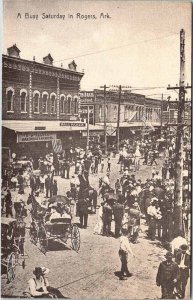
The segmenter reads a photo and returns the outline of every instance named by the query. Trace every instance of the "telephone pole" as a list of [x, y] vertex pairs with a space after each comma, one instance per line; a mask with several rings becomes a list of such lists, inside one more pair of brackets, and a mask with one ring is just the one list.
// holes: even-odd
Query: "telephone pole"
[[105, 155], [107, 152], [107, 133], [106, 118], [106, 85], [104, 85], [104, 136], [105, 150]]
[[118, 110], [117, 125], [117, 131], [116, 135], [117, 141], [117, 152], [119, 152], [120, 144], [120, 114], [121, 98], [121, 84], [119, 87], [119, 91], [118, 106]]
[[185, 31], [181, 28], [180, 35], [180, 74], [179, 87], [169, 87], [166, 89], [174, 90], [179, 89], [179, 95], [178, 116], [177, 133], [176, 137], [175, 160], [175, 172], [174, 203], [174, 235], [177, 236], [183, 231], [183, 218], [182, 214], [183, 192], [183, 140], [184, 126], [183, 122], [184, 114], [185, 102], [185, 98], [186, 88], [192, 88], [190, 87], [185, 87]]
[[90, 136], [89, 131], [89, 121], [90, 117], [89, 104], [87, 107], [87, 148], [89, 148], [89, 134]]

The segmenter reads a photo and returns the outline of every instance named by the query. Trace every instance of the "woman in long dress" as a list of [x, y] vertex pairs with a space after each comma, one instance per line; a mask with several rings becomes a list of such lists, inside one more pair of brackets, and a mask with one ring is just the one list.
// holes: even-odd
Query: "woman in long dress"
[[103, 233], [103, 208], [104, 202], [101, 202], [101, 205], [98, 211], [97, 221], [96, 225], [94, 229], [94, 234], [97, 234], [102, 235]]

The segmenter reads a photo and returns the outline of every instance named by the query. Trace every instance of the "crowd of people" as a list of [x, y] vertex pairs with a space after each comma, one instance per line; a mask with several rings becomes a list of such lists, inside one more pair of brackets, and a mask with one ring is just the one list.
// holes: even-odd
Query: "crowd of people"
[[[25, 208], [26, 204], [24, 195], [30, 191], [30, 196], [38, 203], [40, 208], [49, 208], [49, 217], [46, 221], [48, 225], [53, 218], [59, 218], [68, 215], [71, 220], [72, 215], [80, 217], [80, 228], [87, 228], [89, 213], [97, 214], [97, 220], [94, 230], [94, 234], [116, 237], [120, 240], [119, 256], [121, 261], [120, 281], [132, 276], [127, 267], [128, 255], [133, 255], [130, 243], [138, 243], [141, 229], [141, 224], [145, 222], [147, 226], [147, 239], [153, 241], [157, 239], [161, 241], [163, 246], [171, 245], [174, 238], [174, 220], [175, 156], [175, 139], [171, 140], [167, 147], [160, 147], [158, 140], [149, 138], [144, 141], [136, 140], [131, 143], [128, 139], [122, 141], [117, 165], [118, 169], [116, 181], [113, 187], [111, 183], [111, 170], [112, 156], [115, 157], [115, 153], [104, 156], [99, 145], [94, 149], [71, 148], [69, 152], [60, 154], [50, 153], [40, 158], [34, 163], [33, 159], [21, 169], [17, 170], [15, 167], [17, 163], [16, 159], [13, 160], [12, 167], [2, 178], [2, 192], [1, 212], [8, 217], [18, 217], [21, 210], [16, 209], [18, 203]], [[184, 176], [183, 183], [183, 230], [182, 234], [185, 238], [177, 248], [177, 253], [171, 248], [166, 255], [166, 261], [162, 262], [159, 267], [156, 282], [162, 289], [162, 298], [173, 297], [175, 288], [180, 297], [184, 297], [190, 267], [189, 260], [185, 258], [184, 253], [188, 255], [188, 245], [190, 241], [190, 176], [188, 168], [190, 163], [188, 155], [185, 151], [184, 160], [184, 170], [188, 170], [188, 176]], [[49, 204], [48, 199], [58, 195], [59, 186], [57, 181], [59, 177], [69, 180], [70, 186], [65, 195], [71, 205], [60, 210], [55, 206]], [[137, 178], [137, 173], [143, 164], [149, 166], [150, 177], [143, 181]], [[31, 295], [44, 295], [48, 293], [48, 289], [39, 290], [39, 283], [36, 288], [32, 280], [30, 284]], [[99, 186], [98, 191], [90, 185], [90, 175], [99, 177]], [[37, 283], [43, 276], [43, 271], [36, 268], [33, 275], [38, 276]], [[162, 159], [163, 164], [156, 168]], [[17, 195], [12, 198], [12, 194]]]

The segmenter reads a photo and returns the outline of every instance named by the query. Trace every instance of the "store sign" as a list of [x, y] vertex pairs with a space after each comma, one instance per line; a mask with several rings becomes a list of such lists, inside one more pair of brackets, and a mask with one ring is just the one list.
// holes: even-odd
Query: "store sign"
[[[89, 131], [89, 136], [91, 137], [100, 136], [104, 135], [104, 132], [102, 131]], [[83, 130], [82, 135], [83, 137], [87, 137], [87, 132], [84, 132]]]
[[43, 127], [37, 126], [36, 125], [35, 130], [46, 130], [46, 127]]
[[18, 143], [23, 142], [31, 142], [48, 141], [52, 141], [56, 139], [56, 134], [49, 133], [43, 132], [34, 132], [32, 133], [18, 133], [17, 136], [17, 141]]
[[116, 136], [116, 128], [110, 125], [109, 124], [106, 128], [106, 131], [107, 135], [112, 136]]
[[61, 121], [60, 126], [65, 126], [80, 127], [84, 127], [87, 125], [84, 123], [73, 123], [75, 122], [71, 123], [69, 122], [67, 123], [62, 122]]

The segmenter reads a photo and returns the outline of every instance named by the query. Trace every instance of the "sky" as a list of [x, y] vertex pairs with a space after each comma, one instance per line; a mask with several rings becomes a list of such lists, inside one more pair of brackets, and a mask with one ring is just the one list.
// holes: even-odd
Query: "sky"
[[[101, 1], [32, 0], [4, 0], [3, 23], [3, 53], [7, 54], [7, 48], [16, 43], [21, 52], [20, 58], [32, 60], [34, 55], [37, 62], [42, 62], [43, 57], [50, 53], [54, 60], [54, 65], [66, 67], [74, 59], [77, 65], [78, 72], [84, 70], [84, 76], [81, 82], [81, 89], [90, 90], [105, 85], [118, 85], [133, 86], [133, 92], [146, 94], [147, 96], [160, 99], [162, 92], [165, 99], [170, 94], [173, 100], [178, 97], [177, 92], [171, 92], [166, 89], [168, 85], [175, 86], [179, 84], [180, 66], [180, 31], [183, 27], [185, 32], [186, 83], [191, 83], [191, 6], [190, 2], [178, 1]], [[50, 18], [43, 19], [43, 14], [57, 15], [58, 14], [65, 16], [64, 19]], [[31, 18], [26, 18], [24, 14], [30, 14]], [[104, 18], [107, 13], [110, 18]], [[69, 19], [69, 14], [74, 17]], [[140, 90], [145, 87], [149, 89]], [[87, 15], [91, 17], [86, 19]]]

